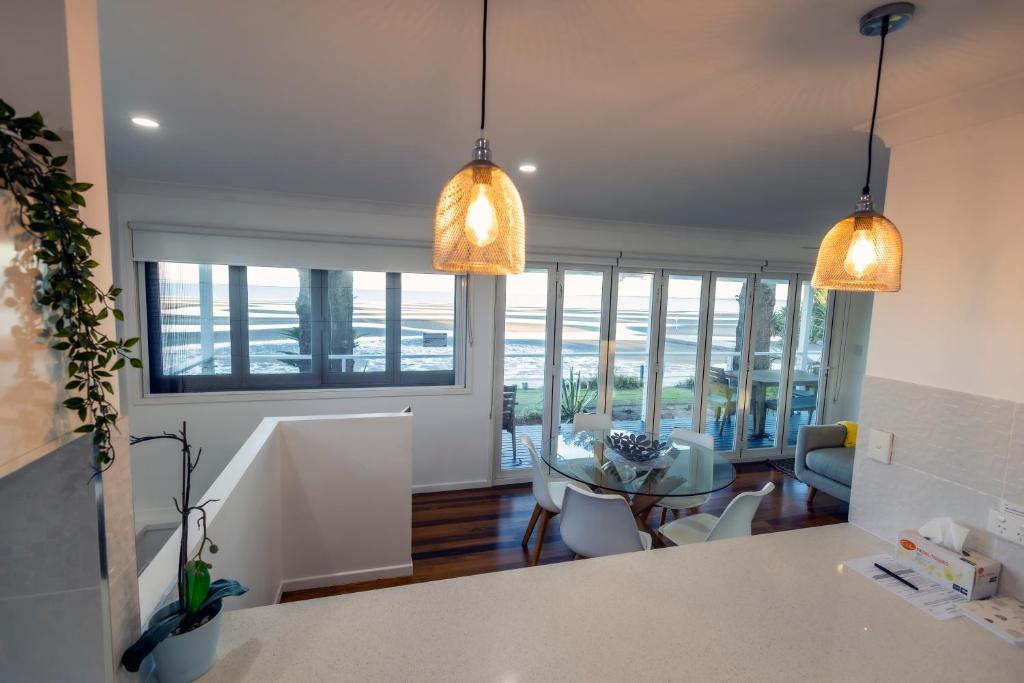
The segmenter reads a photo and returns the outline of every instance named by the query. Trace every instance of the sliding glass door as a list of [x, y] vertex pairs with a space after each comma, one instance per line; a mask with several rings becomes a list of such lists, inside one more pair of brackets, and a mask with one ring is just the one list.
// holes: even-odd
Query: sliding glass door
[[523, 434], [528, 435], [539, 449], [545, 433], [546, 396], [550, 395], [550, 357], [549, 287], [554, 280], [554, 271], [547, 268], [529, 268], [523, 273], [505, 277], [503, 358], [500, 400], [500, 415], [497, 444], [500, 456], [499, 467], [502, 471], [530, 467], [530, 458], [518, 441]]
[[648, 431], [652, 429], [650, 409], [653, 368], [652, 351], [654, 339], [652, 322], [654, 298], [655, 274], [650, 272], [619, 272], [616, 279], [615, 306], [615, 322], [611, 347], [611, 377], [608, 408], [615, 427], [637, 431]]
[[701, 373], [703, 343], [707, 308], [704, 304], [709, 279], [705, 276], [666, 273], [663, 277], [662, 296], [660, 384], [656, 400], [658, 407], [660, 435], [667, 437], [675, 427], [694, 431], [699, 422], [697, 414], [699, 378]]
[[830, 296], [827, 290], [813, 288], [808, 277], [800, 276], [796, 311], [793, 324], [791, 367], [789, 381], [789, 418], [786, 434], [785, 447], [794, 447], [800, 426], [817, 423], [823, 395], [822, 388], [826, 378], [828, 341], [830, 326]]
[[748, 396], [744, 435], [746, 449], [774, 448], [778, 446], [779, 430], [784, 421], [780, 418], [785, 413], [787, 401], [784, 390], [780, 390], [788, 361], [786, 354], [789, 336], [791, 303], [789, 299], [792, 286], [790, 278], [758, 277], [755, 281], [751, 323], [751, 335], [746, 394]]
[[608, 306], [606, 301], [608, 273], [607, 269], [563, 269], [558, 270], [559, 284], [556, 335], [559, 385], [553, 397], [560, 433], [571, 433], [574, 416], [579, 413], [599, 412], [599, 406], [604, 406], [602, 360], [602, 340], [607, 339]]
[[745, 383], [745, 344], [747, 333], [749, 288], [752, 276], [712, 275], [710, 298], [710, 317], [708, 326], [703, 387], [704, 431], [714, 436], [717, 450], [732, 451], [737, 449], [736, 431], [741, 418], [739, 414], [743, 398], [741, 390]]
[[500, 420], [496, 420], [498, 431], [499, 473], [530, 468], [530, 458], [518, 442], [526, 434], [540, 451], [545, 441], [560, 433], [571, 432], [576, 413], [602, 411], [605, 403], [604, 386], [609, 313], [610, 267], [577, 268], [554, 265], [529, 267], [524, 273], [505, 277], [503, 290], [504, 332], [499, 350], [502, 356], [500, 393], [496, 390], [496, 407], [500, 407]]
[[571, 432], [574, 415], [584, 412], [610, 413], [615, 428], [668, 434], [679, 427], [713, 435], [717, 449], [733, 457], [772, 457], [791, 453], [800, 425], [816, 423], [827, 362], [830, 299], [825, 292], [812, 289], [807, 275], [721, 272], [688, 272], [553, 264], [532, 267], [522, 274], [508, 277], [498, 299], [504, 311], [503, 336], [499, 341], [500, 394], [496, 386], [496, 406], [501, 408], [498, 436], [502, 472], [530, 466], [515, 439], [527, 433], [538, 447], [557, 434]]

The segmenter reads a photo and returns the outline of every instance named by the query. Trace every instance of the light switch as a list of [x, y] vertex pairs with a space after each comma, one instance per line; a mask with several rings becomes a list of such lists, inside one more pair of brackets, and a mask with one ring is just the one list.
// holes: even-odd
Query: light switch
[[871, 429], [869, 433], [868, 448], [868, 453], [871, 458], [876, 460], [885, 464], [891, 464], [892, 452], [893, 434], [875, 429]]

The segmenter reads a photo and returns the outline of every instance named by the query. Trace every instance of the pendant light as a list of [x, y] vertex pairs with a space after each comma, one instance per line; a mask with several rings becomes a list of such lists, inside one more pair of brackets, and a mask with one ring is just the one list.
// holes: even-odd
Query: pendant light
[[870, 189], [873, 141], [886, 36], [904, 26], [914, 14], [914, 5], [910, 3], [893, 3], [876, 8], [860, 19], [860, 34], [867, 36], [880, 36], [880, 47], [870, 128], [868, 139], [868, 160], [865, 184], [853, 213], [840, 221], [826, 234], [819, 249], [812, 281], [813, 287], [848, 291], [896, 292], [900, 290], [903, 252], [902, 238], [896, 226], [884, 216], [874, 210]]
[[438, 271], [497, 275], [521, 273], [525, 266], [525, 220], [521, 199], [513, 182], [503, 170], [491, 161], [491, 151], [485, 133], [486, 93], [487, 20], [488, 2], [483, 0], [483, 23], [480, 134], [473, 151], [473, 160], [457, 172], [443, 188], [436, 207], [433, 252], [433, 267]]

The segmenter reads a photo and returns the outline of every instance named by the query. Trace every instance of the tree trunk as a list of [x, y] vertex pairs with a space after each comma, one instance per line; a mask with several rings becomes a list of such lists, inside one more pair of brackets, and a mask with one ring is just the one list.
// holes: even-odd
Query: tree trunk
[[[354, 328], [354, 310], [353, 275], [352, 271], [332, 271], [329, 275], [327, 293], [328, 315], [328, 354], [350, 355], [354, 352], [356, 344], [356, 336]], [[352, 372], [354, 368], [354, 359], [348, 358], [344, 364], [344, 372]]]
[[295, 309], [299, 319], [298, 337], [299, 353], [305, 355], [312, 354], [312, 335], [311, 286], [311, 272], [306, 269], [298, 269], [300, 282], [299, 295], [295, 304]]

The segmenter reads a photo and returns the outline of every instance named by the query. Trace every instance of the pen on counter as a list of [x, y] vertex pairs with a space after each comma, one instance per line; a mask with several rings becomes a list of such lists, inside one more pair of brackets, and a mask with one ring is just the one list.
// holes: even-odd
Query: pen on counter
[[874, 566], [882, 571], [886, 574], [915, 590], [919, 590], [917, 586], [900, 576], [896, 573], [878, 563], [874, 563]]

